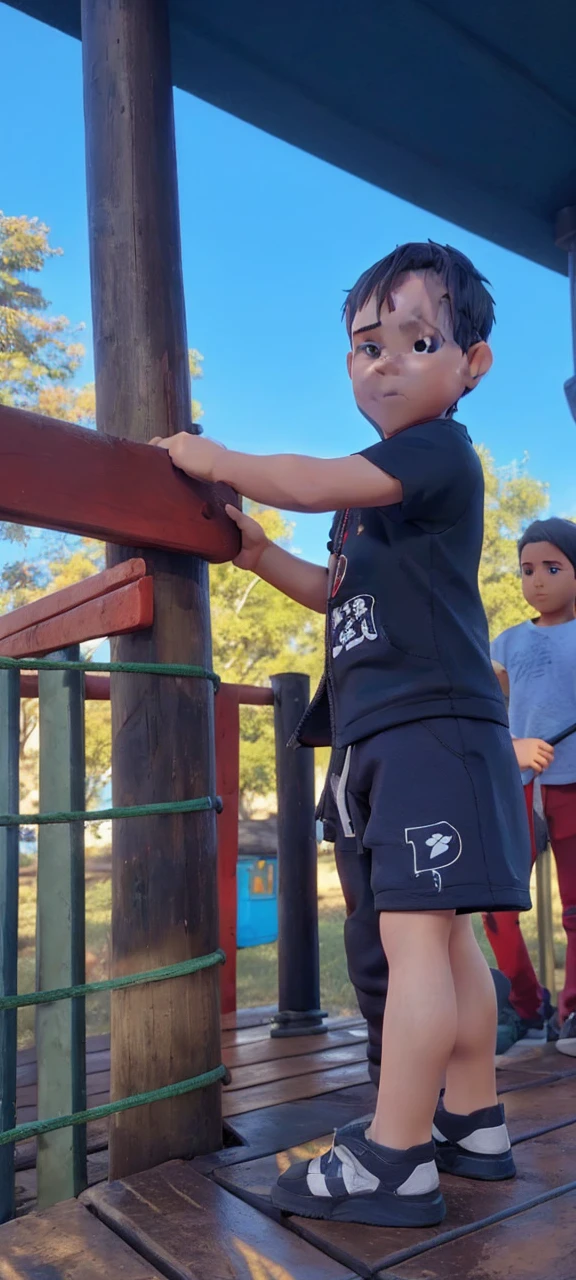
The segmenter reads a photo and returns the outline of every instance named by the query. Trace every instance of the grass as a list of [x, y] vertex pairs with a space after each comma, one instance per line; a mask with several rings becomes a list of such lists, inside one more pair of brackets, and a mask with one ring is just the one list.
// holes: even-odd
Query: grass
[[[334, 860], [331, 854], [321, 854], [318, 866], [319, 916], [322, 1004], [332, 1014], [355, 1013], [357, 1008], [353, 988], [348, 980], [343, 945], [343, 929], [345, 910]], [[104, 873], [101, 878], [88, 878], [86, 890], [86, 924], [87, 982], [108, 977], [111, 897], [110, 877]], [[270, 945], [244, 949], [238, 953], [238, 1008], [274, 1003], [277, 997], [277, 945]], [[20, 882], [19, 951], [19, 991], [26, 992], [35, 988], [35, 945], [36, 889], [35, 877]], [[109, 995], [99, 994], [87, 999], [87, 1031], [90, 1036], [109, 1030]], [[554, 940], [557, 969], [556, 976], [557, 989], [562, 986], [565, 952], [565, 937], [561, 922], [561, 911], [555, 872], [553, 878]], [[19, 1013], [19, 1047], [32, 1044], [34, 1037], [34, 1009], [25, 1009]], [[522, 928], [533, 960], [537, 965], [538, 955], [536, 924], [536, 911], [523, 915]], [[492, 953], [483, 931], [481, 920], [477, 916], [474, 927], [486, 958], [493, 964]], [[98, 849], [97, 857], [107, 856], [108, 850]]]

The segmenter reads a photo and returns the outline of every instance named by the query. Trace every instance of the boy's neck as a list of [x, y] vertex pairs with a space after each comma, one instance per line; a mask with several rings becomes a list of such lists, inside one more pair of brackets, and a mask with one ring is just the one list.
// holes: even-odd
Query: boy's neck
[[554, 611], [549, 613], [543, 614], [535, 621], [535, 625], [541, 627], [550, 627], [570, 622], [576, 620], [576, 609], [574, 605], [570, 606], [569, 605], [560, 610]]

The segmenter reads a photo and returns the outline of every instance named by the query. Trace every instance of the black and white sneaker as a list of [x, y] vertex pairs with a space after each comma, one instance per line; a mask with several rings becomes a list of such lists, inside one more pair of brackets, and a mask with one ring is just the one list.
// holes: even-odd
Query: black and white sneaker
[[481, 1180], [502, 1180], [512, 1178], [516, 1172], [502, 1105], [500, 1104], [478, 1110], [468, 1115], [458, 1115], [448, 1112], [440, 1102], [434, 1118], [433, 1129], [437, 1165], [440, 1170], [454, 1175]]
[[345, 1143], [339, 1140], [341, 1131], [336, 1131], [332, 1148], [321, 1157], [294, 1165], [282, 1174], [272, 1191], [272, 1203], [285, 1212], [306, 1217], [383, 1226], [429, 1226], [441, 1223], [447, 1211], [440, 1189], [433, 1142], [413, 1147], [405, 1151], [394, 1150], [373, 1142], [362, 1133], [361, 1122], [346, 1126]]
[[567, 1018], [561, 1027], [556, 1042], [556, 1049], [560, 1052], [566, 1055], [576, 1057], [576, 1013], [571, 1013]]

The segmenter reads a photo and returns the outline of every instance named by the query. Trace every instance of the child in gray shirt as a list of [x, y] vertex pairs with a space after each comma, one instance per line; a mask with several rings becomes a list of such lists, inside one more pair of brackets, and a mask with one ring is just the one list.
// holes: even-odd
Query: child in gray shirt
[[[539, 615], [505, 631], [492, 642], [491, 651], [494, 666], [505, 694], [509, 697], [510, 726], [523, 779], [533, 841], [533, 859], [537, 852], [534, 830], [535, 779], [544, 774], [543, 784], [537, 783], [537, 806], [545, 818], [556, 862], [567, 944], [565, 987], [560, 996], [558, 1018], [561, 1028], [556, 1047], [562, 1052], [576, 1057], [576, 732], [562, 740], [554, 750], [548, 743], [566, 728], [576, 723], [576, 524], [564, 519], [553, 518], [531, 524], [519, 542], [523, 594]], [[511, 913], [486, 913], [484, 925], [499, 966], [512, 983], [510, 1001], [515, 1014], [506, 1027], [499, 1028], [500, 1051], [552, 1017], [549, 994], [539, 984], [520, 929], [518, 916]]]

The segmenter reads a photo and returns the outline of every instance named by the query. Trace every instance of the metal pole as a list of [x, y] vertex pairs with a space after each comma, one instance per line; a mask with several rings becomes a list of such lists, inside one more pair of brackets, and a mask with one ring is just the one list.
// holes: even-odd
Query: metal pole
[[314, 756], [310, 749], [295, 750], [287, 745], [309, 702], [309, 679], [306, 675], [289, 673], [273, 676], [278, 816], [278, 1012], [272, 1024], [271, 1035], [277, 1037], [321, 1033], [325, 1014], [320, 1011], [320, 981], [317, 884], [317, 849], [315, 833]]
[[552, 870], [551, 849], [549, 845], [538, 857], [536, 863], [537, 919], [539, 963], [539, 977], [541, 984], [550, 990], [552, 1003], [555, 1003], [555, 965], [551, 874]]
[[566, 396], [573, 417], [576, 421], [576, 206], [568, 206], [559, 212], [556, 223], [556, 246], [566, 249], [568, 256], [568, 267], [571, 313], [573, 358], [575, 374], [566, 381], [564, 388]]

